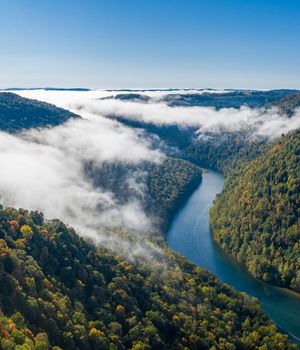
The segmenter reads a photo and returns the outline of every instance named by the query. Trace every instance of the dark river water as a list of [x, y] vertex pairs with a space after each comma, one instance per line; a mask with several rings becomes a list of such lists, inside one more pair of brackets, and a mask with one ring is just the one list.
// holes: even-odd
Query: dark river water
[[257, 280], [250, 276], [244, 268], [225, 255], [220, 250], [213, 242], [209, 225], [209, 210], [217, 193], [221, 191], [223, 185], [224, 179], [222, 175], [212, 171], [203, 175], [203, 179], [201, 184], [188, 200], [184, 207], [180, 210], [174, 219], [170, 228], [167, 238], [169, 246], [198, 265], [205, 268], [214, 274], [221, 280], [237, 289], [257, 298], [261, 304], [266, 314], [283, 330], [289, 334], [293, 340], [300, 344], [300, 297], [293, 293], [267, 284]]

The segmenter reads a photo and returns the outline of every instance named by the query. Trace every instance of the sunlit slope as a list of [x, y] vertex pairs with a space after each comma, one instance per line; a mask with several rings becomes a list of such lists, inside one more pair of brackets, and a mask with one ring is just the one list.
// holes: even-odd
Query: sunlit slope
[[[167, 249], [155, 255], [148, 262], [142, 259], [130, 261], [102, 248], [98, 249], [77, 236], [73, 230], [59, 221], [45, 222], [42, 213], [11, 209], [0, 209], [0, 301], [1, 315], [0, 346], [4, 349], [13, 349], [17, 344], [26, 348], [47, 349], [49, 344], [58, 346], [64, 349], [201, 349], [227, 349], [231, 348], [246, 349], [269, 348], [296, 349], [262, 313], [257, 303], [245, 295], [237, 292], [220, 282], [209, 273], [179, 257]], [[34, 342], [39, 343], [38, 347], [33, 347]]]
[[217, 197], [214, 207], [211, 212], [211, 221], [214, 237], [223, 249], [235, 257], [238, 261], [245, 263], [250, 272], [256, 277], [270, 283], [289, 288], [300, 292], [300, 179], [300, 131], [296, 131], [282, 138], [268, 147], [264, 148], [261, 156], [249, 162], [243, 162], [231, 173], [227, 176], [223, 192]]

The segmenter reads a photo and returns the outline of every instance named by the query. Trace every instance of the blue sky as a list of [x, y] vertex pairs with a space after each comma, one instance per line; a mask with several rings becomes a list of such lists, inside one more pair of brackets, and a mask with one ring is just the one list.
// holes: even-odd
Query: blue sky
[[112, 0], [0, 0], [0, 87], [23, 86], [56, 86], [69, 87], [76, 86], [98, 88], [169, 87], [288, 88], [300, 88], [300, 0]]

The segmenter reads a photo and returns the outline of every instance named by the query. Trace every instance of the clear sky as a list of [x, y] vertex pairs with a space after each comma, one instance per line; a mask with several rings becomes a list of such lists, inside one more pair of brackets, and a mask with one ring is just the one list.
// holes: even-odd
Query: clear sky
[[19, 86], [23, 87], [38, 86], [70, 87], [75, 86], [96, 88], [169, 87], [288, 88], [300, 88], [300, 0], [98, 0], [0, 0], [0, 87]]

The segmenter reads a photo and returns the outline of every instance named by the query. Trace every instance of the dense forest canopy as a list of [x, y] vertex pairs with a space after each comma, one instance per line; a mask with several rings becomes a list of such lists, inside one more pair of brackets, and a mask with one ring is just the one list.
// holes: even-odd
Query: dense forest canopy
[[72, 229], [59, 221], [45, 222], [42, 213], [8, 208], [0, 210], [0, 305], [1, 311], [0, 349], [60, 349], [148, 349], [258, 349], [296, 349], [262, 313], [257, 302], [221, 283], [211, 274], [164, 248], [164, 261], [154, 257], [150, 265], [142, 259], [129, 261], [102, 248], [98, 248], [78, 237]]
[[228, 172], [223, 192], [217, 197], [214, 207], [211, 212], [211, 221], [214, 237], [223, 249], [235, 257], [238, 261], [245, 263], [250, 272], [256, 277], [265, 281], [300, 292], [300, 176], [300, 131], [296, 131], [282, 138], [278, 141], [265, 148], [260, 156], [249, 162], [240, 162], [234, 170]]

